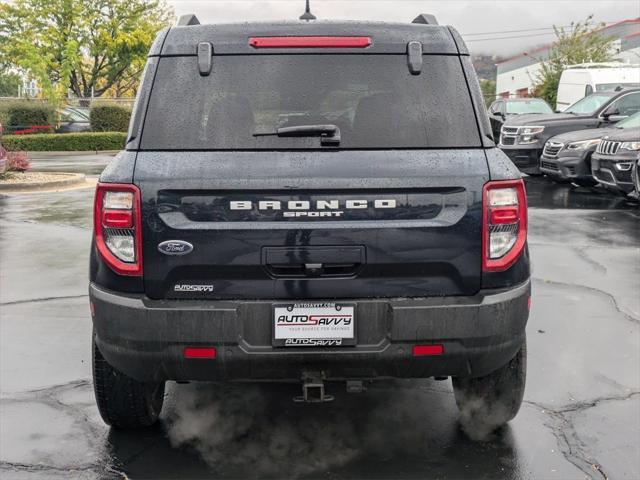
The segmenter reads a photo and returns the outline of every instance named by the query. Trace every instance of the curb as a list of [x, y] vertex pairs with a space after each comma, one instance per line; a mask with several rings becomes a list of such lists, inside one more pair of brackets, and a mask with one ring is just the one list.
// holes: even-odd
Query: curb
[[101, 154], [114, 156], [122, 150], [109, 150], [97, 151], [91, 150], [93, 151], [26, 151], [30, 159], [44, 159], [54, 157], [69, 157], [78, 156], [97, 155]]
[[0, 193], [19, 191], [35, 191], [47, 189], [66, 187], [73, 186], [87, 182], [85, 174], [73, 173], [51, 172], [47, 172], [47, 174], [54, 175], [67, 176], [72, 175], [71, 177], [58, 180], [53, 180], [48, 182], [18, 183], [0, 185]]

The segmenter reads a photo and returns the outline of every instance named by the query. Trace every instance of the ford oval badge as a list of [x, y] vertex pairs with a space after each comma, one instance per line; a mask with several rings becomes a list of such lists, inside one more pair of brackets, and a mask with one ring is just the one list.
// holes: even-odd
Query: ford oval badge
[[185, 241], [179, 240], [169, 240], [163, 242], [158, 245], [158, 250], [162, 253], [168, 255], [185, 255], [189, 253], [193, 250], [193, 245]]

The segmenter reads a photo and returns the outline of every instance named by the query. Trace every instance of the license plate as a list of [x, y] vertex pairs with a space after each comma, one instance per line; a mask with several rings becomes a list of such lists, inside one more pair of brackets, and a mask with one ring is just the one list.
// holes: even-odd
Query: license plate
[[292, 304], [274, 305], [274, 317], [273, 346], [310, 347], [329, 347], [355, 345], [355, 324], [354, 305], [330, 303], [296, 303]]

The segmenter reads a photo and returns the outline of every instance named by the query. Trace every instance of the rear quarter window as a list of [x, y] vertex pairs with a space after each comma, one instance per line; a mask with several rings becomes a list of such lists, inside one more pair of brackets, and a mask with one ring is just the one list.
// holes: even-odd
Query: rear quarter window
[[196, 56], [161, 57], [149, 102], [141, 142], [142, 150], [165, 150], [308, 149], [321, 148], [318, 137], [287, 138], [270, 136], [257, 136], [253, 134], [273, 132], [279, 127], [316, 124], [335, 124], [341, 129], [340, 149], [476, 147], [481, 145], [475, 114], [459, 56], [425, 55], [421, 75], [410, 75], [405, 55], [300, 54], [296, 55], [263, 54], [214, 56], [212, 72], [209, 76], [199, 76]]

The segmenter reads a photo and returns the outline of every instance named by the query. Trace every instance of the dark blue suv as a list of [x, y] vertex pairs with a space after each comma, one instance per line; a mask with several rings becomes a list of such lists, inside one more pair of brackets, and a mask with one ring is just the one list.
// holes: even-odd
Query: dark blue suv
[[525, 334], [530, 298], [526, 197], [519, 171], [495, 145], [477, 80], [466, 46], [454, 28], [437, 25], [431, 15], [421, 15], [411, 24], [341, 23], [256, 23], [200, 25], [194, 16], [183, 17], [176, 26], [160, 33], [150, 52], [124, 150], [105, 170], [97, 187], [89, 286], [94, 328], [94, 376], [97, 404], [106, 423], [127, 429], [154, 424], [162, 407], [165, 381], [296, 381], [302, 383], [301, 401], [330, 401], [328, 382], [346, 382], [351, 391], [362, 389], [362, 382], [383, 378], [452, 377], [457, 402], [468, 414], [500, 425], [515, 416], [522, 400], [525, 380]]

